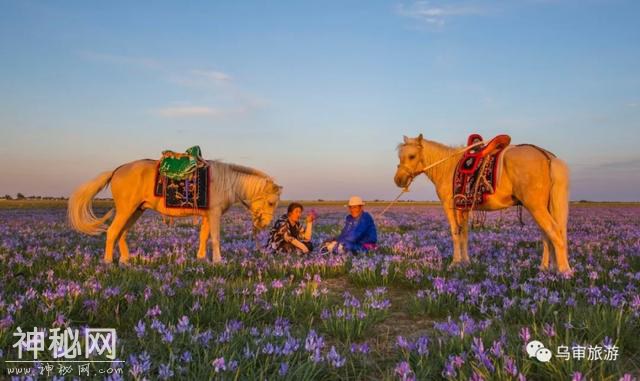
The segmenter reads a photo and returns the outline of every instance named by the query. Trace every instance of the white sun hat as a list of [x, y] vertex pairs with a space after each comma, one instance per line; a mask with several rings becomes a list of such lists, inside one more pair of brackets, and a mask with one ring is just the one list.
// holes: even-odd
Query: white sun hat
[[357, 196], [351, 196], [349, 200], [347, 205], [345, 206], [361, 206], [365, 205], [365, 204], [361, 197]]

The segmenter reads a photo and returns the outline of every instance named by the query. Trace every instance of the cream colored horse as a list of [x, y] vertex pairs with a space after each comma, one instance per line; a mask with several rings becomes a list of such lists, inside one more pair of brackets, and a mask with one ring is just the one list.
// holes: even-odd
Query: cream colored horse
[[[555, 257], [555, 264], [561, 273], [572, 272], [568, 259], [567, 232], [569, 185], [569, 170], [564, 162], [543, 149], [529, 145], [507, 147], [503, 154], [502, 172], [498, 178], [497, 189], [478, 210], [497, 210], [509, 207], [520, 203], [528, 210], [543, 233], [543, 252], [541, 269], [549, 269], [550, 258]], [[394, 180], [398, 187], [407, 187], [414, 178], [424, 172], [434, 184], [450, 225], [453, 244], [453, 265], [469, 262], [468, 249], [468, 227], [469, 213], [455, 210], [453, 206], [453, 178], [456, 165], [463, 154], [459, 147], [451, 147], [432, 141], [424, 140], [421, 133], [417, 138], [404, 138], [404, 143], [399, 146], [399, 164]], [[449, 157], [449, 159], [425, 171], [424, 168], [430, 164]]]
[[[210, 235], [213, 248], [213, 263], [221, 262], [220, 243], [220, 222], [222, 214], [226, 212], [233, 203], [240, 202], [252, 213], [254, 229], [262, 229], [269, 225], [280, 198], [282, 188], [276, 184], [272, 178], [260, 171], [242, 166], [214, 161], [208, 161], [210, 168], [209, 210], [195, 209], [165, 208], [164, 199], [154, 195], [157, 161], [148, 159], [127, 163], [111, 171], [104, 172], [92, 180], [78, 187], [69, 199], [68, 210], [68, 221], [75, 230], [92, 235], [98, 235], [106, 230], [106, 245], [104, 262], [109, 263], [113, 261], [114, 243], [118, 242], [120, 254], [120, 262], [127, 262], [129, 258], [129, 251], [125, 240], [127, 232], [146, 209], [152, 209], [166, 216], [175, 217], [200, 216], [202, 220], [197, 258], [205, 261], [207, 242]], [[92, 201], [96, 194], [106, 187], [110, 182], [115, 208], [115, 216], [108, 229], [104, 224], [113, 214], [113, 209], [102, 217], [96, 217], [92, 210]]]

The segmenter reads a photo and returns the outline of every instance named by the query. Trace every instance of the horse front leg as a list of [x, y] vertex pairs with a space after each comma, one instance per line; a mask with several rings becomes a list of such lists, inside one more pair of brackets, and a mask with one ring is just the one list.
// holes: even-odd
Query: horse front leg
[[450, 267], [454, 267], [462, 262], [460, 239], [461, 234], [460, 229], [456, 220], [456, 211], [452, 208], [448, 206], [452, 203], [448, 202], [443, 202], [444, 210], [447, 217], [449, 223], [453, 246], [453, 260]]
[[200, 230], [199, 239], [199, 248], [197, 254], [197, 260], [206, 261], [206, 255], [207, 243], [209, 238], [210, 232], [209, 216], [202, 216], [202, 222]]
[[220, 208], [212, 208], [209, 215], [210, 234], [212, 243], [213, 263], [221, 263], [220, 237], [220, 225], [222, 212]]
[[460, 235], [459, 240], [461, 255], [461, 259], [463, 263], [468, 264], [470, 263], [470, 259], [468, 255], [468, 242], [469, 222], [468, 224], [469, 218], [469, 212], [456, 211], [458, 214], [458, 222], [460, 225]]
[[543, 248], [542, 261], [540, 266], [540, 270], [546, 271], [555, 266], [555, 255], [553, 246], [551, 242], [547, 237], [546, 234], [543, 234], [542, 244]]

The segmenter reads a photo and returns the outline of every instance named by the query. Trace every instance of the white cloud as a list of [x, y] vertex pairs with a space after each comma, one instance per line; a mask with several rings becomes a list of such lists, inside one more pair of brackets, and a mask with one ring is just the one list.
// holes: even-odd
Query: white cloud
[[111, 64], [128, 66], [134, 68], [154, 69], [156, 75], [162, 80], [174, 86], [193, 88], [193, 98], [185, 102], [172, 102], [169, 106], [152, 109], [151, 113], [158, 116], [170, 118], [182, 118], [197, 117], [216, 118], [247, 115], [253, 111], [263, 108], [268, 105], [267, 101], [244, 90], [237, 85], [230, 74], [216, 69], [200, 69], [178, 70], [165, 63], [155, 59], [146, 57], [109, 54], [93, 52], [80, 52], [81, 57], [87, 60], [96, 61]]
[[454, 4], [442, 2], [420, 1], [416, 1], [409, 5], [401, 4], [397, 7], [397, 13], [402, 16], [419, 20], [429, 25], [436, 26], [443, 26], [452, 18], [456, 17], [474, 15], [478, 15], [486, 13], [486, 9], [473, 5], [460, 3]]
[[231, 81], [231, 76], [225, 73], [220, 71], [210, 70], [192, 70], [191, 73], [196, 76], [202, 78], [210, 80], [215, 82], [222, 83]]
[[219, 116], [224, 113], [218, 109], [206, 106], [169, 106], [157, 110], [157, 114], [166, 117], [212, 117]]

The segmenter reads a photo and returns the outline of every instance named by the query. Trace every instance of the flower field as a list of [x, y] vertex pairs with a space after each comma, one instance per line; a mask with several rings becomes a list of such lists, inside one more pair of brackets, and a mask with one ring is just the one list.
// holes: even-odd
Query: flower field
[[[484, 225], [470, 231], [471, 265], [449, 270], [451, 247], [448, 225], [439, 206], [401, 205], [376, 219], [380, 242], [376, 252], [365, 255], [268, 255], [257, 251], [252, 240], [250, 217], [241, 209], [232, 209], [223, 218], [223, 265], [197, 262], [198, 230], [191, 219], [178, 220], [170, 227], [158, 215], [147, 211], [127, 236], [132, 256], [130, 265], [101, 265], [105, 236], [91, 237], [73, 231], [66, 225], [64, 208], [0, 209], [0, 358], [3, 362], [2, 378], [9, 377], [7, 360], [17, 360], [16, 330], [113, 328], [117, 331], [117, 357], [110, 366], [121, 371], [102, 375], [97, 371], [101, 363], [92, 363], [91, 379], [254, 380], [444, 380], [634, 380], [640, 375], [640, 206], [572, 206], [569, 222], [570, 261], [575, 273], [569, 277], [539, 270], [541, 247], [539, 230], [526, 213], [522, 227], [514, 210], [489, 215]], [[340, 206], [321, 205], [313, 207], [319, 216], [313, 230], [316, 245], [339, 232], [346, 211]], [[528, 355], [526, 344], [537, 339], [554, 353], [547, 363]], [[38, 376], [43, 363], [56, 359], [45, 349], [29, 367]], [[383, 208], [367, 208], [375, 216]], [[267, 242], [263, 231], [259, 241]]]

